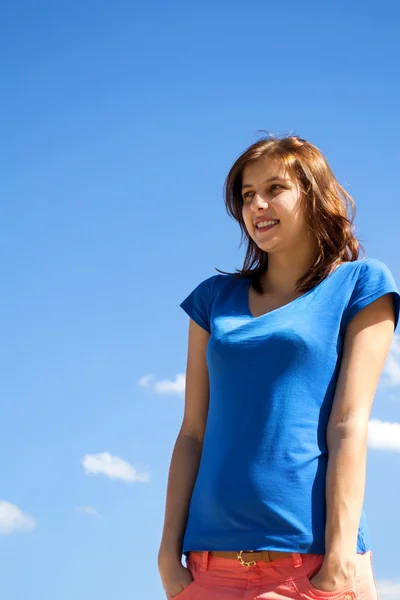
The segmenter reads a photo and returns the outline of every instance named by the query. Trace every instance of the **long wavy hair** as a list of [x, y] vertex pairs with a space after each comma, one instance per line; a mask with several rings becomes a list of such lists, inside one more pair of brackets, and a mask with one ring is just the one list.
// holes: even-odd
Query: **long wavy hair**
[[242, 215], [242, 177], [245, 166], [265, 156], [281, 160], [289, 176], [296, 181], [300, 189], [302, 206], [309, 229], [316, 239], [319, 249], [318, 257], [307, 273], [297, 281], [297, 291], [307, 292], [328, 276], [337, 265], [343, 262], [356, 261], [359, 257], [360, 245], [354, 234], [355, 203], [352, 198], [338, 182], [321, 151], [311, 143], [296, 136], [288, 136], [280, 138], [271, 135], [263, 138], [254, 143], [241, 154], [229, 171], [224, 186], [226, 211], [239, 223], [241, 231], [241, 245], [247, 240], [247, 250], [242, 268], [234, 273], [229, 273], [216, 269], [219, 273], [241, 277], [250, 277], [254, 288], [259, 293], [263, 293], [260, 275], [268, 269], [268, 253], [260, 249], [248, 233]]

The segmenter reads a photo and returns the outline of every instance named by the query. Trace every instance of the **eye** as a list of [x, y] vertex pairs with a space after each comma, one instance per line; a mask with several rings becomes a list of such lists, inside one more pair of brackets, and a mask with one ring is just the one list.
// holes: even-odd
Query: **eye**
[[243, 195], [243, 199], [244, 201], [249, 198], [250, 195], [254, 194], [254, 192], [250, 191], [246, 192]]
[[274, 191], [274, 188], [282, 188], [283, 186], [279, 184], [273, 184], [270, 189], [272, 191]]

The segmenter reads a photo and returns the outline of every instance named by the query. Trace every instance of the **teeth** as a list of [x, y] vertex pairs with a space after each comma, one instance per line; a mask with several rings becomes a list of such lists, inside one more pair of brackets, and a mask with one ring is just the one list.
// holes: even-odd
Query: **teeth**
[[272, 221], [268, 221], [260, 222], [255, 226], [258, 228], [264, 227], [278, 223], [278, 221], [276, 220]]

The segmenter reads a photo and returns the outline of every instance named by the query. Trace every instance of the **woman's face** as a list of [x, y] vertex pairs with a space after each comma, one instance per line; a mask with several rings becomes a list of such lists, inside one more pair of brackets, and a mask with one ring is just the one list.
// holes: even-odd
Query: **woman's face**
[[[249, 235], [261, 250], [269, 253], [303, 249], [305, 244], [314, 244], [307, 225], [300, 199], [300, 191], [296, 182], [290, 178], [280, 160], [269, 157], [263, 157], [254, 162], [249, 164], [244, 168], [242, 180], [242, 195], [243, 201], [242, 214]], [[260, 223], [261, 227], [256, 226]]]

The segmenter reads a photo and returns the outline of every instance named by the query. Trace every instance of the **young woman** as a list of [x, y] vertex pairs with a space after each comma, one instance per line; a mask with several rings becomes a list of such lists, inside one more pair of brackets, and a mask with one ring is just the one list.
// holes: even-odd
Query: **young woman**
[[[354, 236], [351, 213], [353, 201], [337, 181], [321, 152], [308, 141], [293, 137], [262, 139], [246, 150], [233, 165], [226, 180], [226, 210], [238, 221], [248, 246], [242, 271], [215, 275], [200, 283], [181, 305], [190, 317], [184, 417], [171, 460], [164, 527], [158, 558], [161, 579], [168, 600], [325, 600], [377, 600], [373, 571], [371, 545], [363, 504], [366, 468], [368, 422], [374, 395], [399, 316], [399, 293], [389, 269], [377, 259], [359, 259], [359, 245]], [[186, 555], [186, 567], [181, 562], [182, 553]]]

